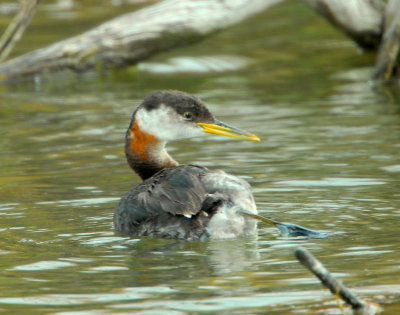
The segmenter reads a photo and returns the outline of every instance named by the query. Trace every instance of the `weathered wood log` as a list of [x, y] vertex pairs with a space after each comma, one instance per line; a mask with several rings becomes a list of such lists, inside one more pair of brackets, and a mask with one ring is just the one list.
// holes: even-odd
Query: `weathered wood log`
[[397, 73], [400, 66], [400, 0], [390, 0], [386, 7], [385, 14], [383, 39], [380, 46], [378, 55], [374, 70], [373, 77], [376, 80], [380, 78], [388, 80]]
[[383, 23], [384, 3], [379, 0], [302, 0], [307, 4], [331, 22], [336, 27], [345, 33], [361, 46], [366, 49], [376, 49], [379, 45], [381, 39]]
[[384, 2], [380, 0], [302, 0], [331, 22], [335, 26], [344, 32], [363, 48], [371, 50], [378, 50], [378, 56], [372, 77], [373, 80], [380, 80], [387, 81], [395, 77], [400, 63], [400, 0], [390, 0], [386, 7]]
[[320, 280], [322, 284], [330, 290], [332, 294], [337, 295], [344, 301], [352, 307], [352, 309], [363, 315], [374, 315], [380, 312], [381, 308], [377, 304], [366, 302], [360, 299], [355, 295], [345, 286], [332, 275], [330, 273], [319, 260], [312, 255], [309, 251], [301, 247], [300, 247], [295, 250], [295, 254], [296, 258], [316, 276]]
[[250, 4], [248, 0], [167, 0], [134, 12], [118, 17], [76, 37], [71, 38], [34, 51], [6, 62], [0, 65], [0, 82], [12, 79], [36, 74], [45, 71], [54, 71], [60, 69], [71, 69], [77, 71], [87, 70], [99, 65], [104, 68], [120, 67], [136, 63], [158, 52], [167, 50], [197, 41], [212, 33], [225, 28], [266, 9], [283, 0], [252, 0]]

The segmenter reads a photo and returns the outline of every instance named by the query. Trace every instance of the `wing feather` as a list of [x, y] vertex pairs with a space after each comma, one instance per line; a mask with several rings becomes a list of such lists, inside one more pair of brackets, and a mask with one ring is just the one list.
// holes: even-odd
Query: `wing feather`
[[[119, 203], [114, 216], [114, 222], [118, 230], [123, 231], [132, 232], [135, 228], [134, 226], [150, 218], [165, 213], [184, 216], [188, 218], [197, 214], [202, 210], [202, 205], [207, 196], [207, 192], [203, 185], [201, 180], [203, 176], [209, 172], [206, 168], [192, 165], [183, 165], [175, 167], [164, 169], [152, 177], [144, 181], [136, 187], [126, 193]], [[123, 226], [125, 221], [121, 219], [127, 216], [130, 218], [131, 226]]]

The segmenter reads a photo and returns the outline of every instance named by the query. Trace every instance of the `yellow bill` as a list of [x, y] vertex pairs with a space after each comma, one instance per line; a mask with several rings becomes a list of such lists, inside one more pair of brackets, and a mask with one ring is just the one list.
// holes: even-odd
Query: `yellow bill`
[[197, 124], [201, 126], [202, 127], [204, 132], [223, 136], [246, 140], [255, 141], [260, 141], [260, 138], [253, 134], [249, 132], [245, 131], [239, 129], [228, 125], [219, 121], [215, 121], [214, 123], [206, 123], [198, 122]]

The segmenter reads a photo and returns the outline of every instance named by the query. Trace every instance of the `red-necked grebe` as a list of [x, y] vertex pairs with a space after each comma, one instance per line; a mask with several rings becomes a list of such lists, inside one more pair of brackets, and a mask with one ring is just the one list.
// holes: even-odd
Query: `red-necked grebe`
[[125, 151], [128, 164], [144, 181], [126, 193], [121, 199], [114, 212], [114, 226], [117, 231], [136, 236], [144, 236], [163, 237], [196, 240], [207, 238], [228, 238], [255, 233], [257, 220], [241, 215], [240, 211], [257, 214], [256, 206], [248, 183], [244, 180], [221, 171], [211, 171], [204, 167], [196, 165], [180, 165], [165, 151], [165, 146], [168, 141], [196, 137], [208, 133], [248, 140], [259, 141], [258, 136], [230, 126], [216, 120], [201, 100], [194, 96], [178, 91], [158, 91], [148, 95], [134, 112], [126, 134]]

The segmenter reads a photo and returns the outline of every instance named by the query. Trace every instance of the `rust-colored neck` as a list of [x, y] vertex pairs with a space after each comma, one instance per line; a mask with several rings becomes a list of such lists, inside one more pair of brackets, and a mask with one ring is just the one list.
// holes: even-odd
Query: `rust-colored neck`
[[141, 130], [137, 122], [133, 120], [126, 134], [125, 151], [128, 163], [133, 170], [144, 180], [152, 176], [157, 172], [165, 168], [178, 165], [178, 163], [169, 156], [165, 149], [165, 142], [160, 141], [152, 135]]

